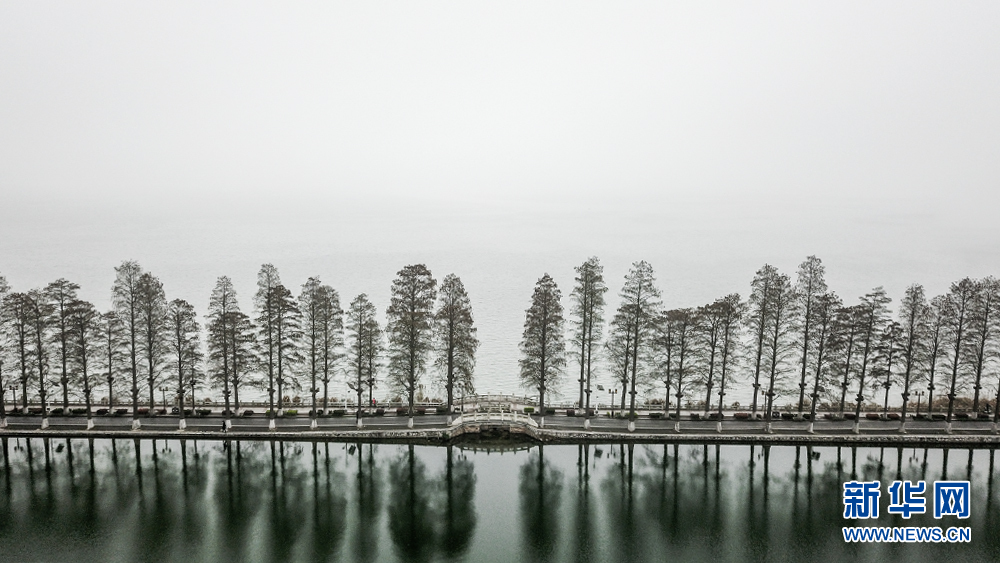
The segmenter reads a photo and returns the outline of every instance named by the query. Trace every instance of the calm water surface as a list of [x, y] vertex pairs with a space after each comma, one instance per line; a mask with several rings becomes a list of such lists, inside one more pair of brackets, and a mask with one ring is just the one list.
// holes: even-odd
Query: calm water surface
[[[14, 561], [607, 561], [934, 561], [938, 560], [995, 561], [1000, 553], [1000, 518], [996, 515], [994, 451], [677, 445], [509, 446], [503, 449], [330, 443], [222, 442], [4, 438], [0, 502], [0, 559]], [[974, 542], [954, 545], [847, 545], [842, 539], [842, 482], [853, 477], [883, 481], [881, 525], [970, 525]], [[886, 514], [888, 480], [899, 479], [968, 479], [972, 482], [972, 517], [967, 520], [914, 516], [909, 522]]]

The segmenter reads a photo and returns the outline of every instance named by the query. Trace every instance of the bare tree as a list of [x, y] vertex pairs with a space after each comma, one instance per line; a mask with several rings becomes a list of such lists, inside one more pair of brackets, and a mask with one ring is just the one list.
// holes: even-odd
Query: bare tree
[[861, 319], [864, 315], [864, 311], [861, 305], [840, 307], [835, 314], [833, 328], [833, 332], [836, 342], [834, 349], [838, 352], [835, 362], [838, 366], [842, 377], [840, 383], [841, 393], [839, 413], [843, 418], [846, 411], [846, 396], [852, 380], [852, 372], [855, 367], [856, 360], [854, 356], [858, 343], [861, 326]]
[[772, 287], [780, 275], [775, 267], [766, 264], [761, 269], [757, 271], [751, 285], [751, 291], [748, 304], [748, 325], [753, 340], [752, 351], [754, 358], [754, 368], [752, 410], [752, 415], [756, 418], [760, 388], [760, 378], [762, 371], [769, 320], [772, 315], [771, 297], [773, 293]]
[[[167, 368], [177, 374], [177, 397], [179, 417], [178, 428], [183, 431], [186, 427], [185, 412], [185, 395], [188, 387], [194, 388], [200, 378], [202, 355], [200, 345], [200, 329], [194, 307], [189, 303], [181, 299], [175, 299], [169, 303], [166, 322], [170, 336], [166, 340], [166, 346], [169, 356]], [[227, 421], [229, 415], [225, 414]]]
[[4, 363], [6, 359], [8, 351], [7, 342], [7, 318], [5, 312], [5, 300], [9, 291], [9, 286], [5, 277], [0, 274], [0, 428], [5, 428], [7, 424], [6, 399], [6, 393], [8, 381], [4, 374]]
[[984, 371], [998, 357], [997, 340], [998, 317], [1000, 319], [1000, 282], [991, 276], [975, 282], [975, 297], [970, 314], [970, 354], [972, 358], [972, 366], [974, 378], [973, 416], [978, 416], [980, 409], [980, 396]]
[[563, 307], [560, 301], [561, 293], [553, 279], [546, 273], [536, 282], [531, 305], [526, 311], [523, 336], [521, 341], [520, 378], [523, 386], [537, 390], [539, 394], [540, 424], [544, 427], [545, 405], [545, 394], [561, 380], [566, 362], [563, 328]]
[[799, 416], [803, 414], [806, 383], [807, 365], [810, 358], [811, 332], [815, 321], [813, 312], [816, 299], [827, 291], [827, 285], [825, 281], [825, 269], [820, 259], [815, 256], [810, 256], [799, 266], [795, 288], [800, 318], [800, 326], [798, 346], [801, 350], [800, 361], [801, 374], [800, 375], [798, 408]]
[[891, 300], [880, 285], [861, 299], [858, 333], [860, 351], [860, 370], [858, 374], [858, 392], [855, 412], [854, 433], [859, 434], [861, 410], [864, 400], [865, 381], [868, 374], [869, 364], [872, 360], [878, 345], [878, 340], [884, 327], [888, 320], [886, 306]]
[[816, 297], [811, 313], [813, 317], [814, 353], [814, 370], [813, 387], [810, 397], [810, 415], [808, 432], [812, 434], [821, 388], [821, 383], [831, 363], [831, 358], [838, 344], [836, 330], [836, 315], [843, 305], [840, 299], [834, 292], [827, 292]]
[[311, 425], [315, 429], [318, 412], [317, 395], [319, 391], [318, 382], [324, 382], [324, 406], [325, 406], [329, 380], [335, 364], [340, 355], [339, 348], [342, 344], [342, 313], [337, 292], [330, 287], [321, 283], [318, 277], [310, 277], [302, 287], [299, 303], [303, 316], [303, 329], [305, 350], [310, 376], [310, 390], [312, 402], [311, 417], [312, 421]]
[[767, 408], [765, 414], [765, 427], [767, 432], [771, 432], [771, 422], [774, 410], [774, 399], [784, 382], [785, 368], [786, 361], [794, 346], [792, 335], [795, 329], [793, 313], [797, 298], [787, 275], [779, 274], [774, 277], [769, 285], [770, 293], [767, 297], [770, 315], [767, 321], [767, 337], [764, 343], [764, 355], [769, 367], [769, 382], [767, 394]]
[[139, 310], [139, 284], [143, 271], [136, 261], [127, 261], [115, 268], [116, 278], [112, 288], [112, 301], [125, 335], [126, 352], [130, 361], [132, 408], [132, 429], [137, 429], [141, 426], [137, 416], [139, 400], [138, 371], [140, 311]]
[[60, 361], [60, 377], [59, 382], [62, 389], [63, 408], [64, 412], [69, 413], [69, 389], [70, 379], [68, 367], [69, 357], [69, 342], [71, 338], [71, 330], [69, 326], [70, 304], [77, 299], [77, 292], [80, 286], [61, 277], [47, 286], [44, 290], [44, 296], [47, 302], [47, 306], [51, 313], [51, 317], [46, 323], [53, 328], [52, 336], [53, 342], [57, 348]]
[[19, 380], [22, 390], [22, 411], [27, 413], [28, 405], [28, 385], [35, 373], [34, 363], [35, 355], [32, 351], [32, 346], [35, 341], [33, 336], [34, 324], [32, 317], [34, 309], [31, 296], [27, 293], [15, 292], [6, 296], [3, 303], [5, 320], [9, 327], [15, 350], [15, 367], [19, 372]]
[[224, 411], [225, 423], [227, 427], [231, 426], [230, 418], [232, 411], [230, 407], [230, 400], [231, 394], [230, 383], [233, 379], [233, 369], [235, 350], [236, 314], [240, 312], [236, 292], [230, 279], [226, 276], [222, 276], [218, 279], [210, 297], [207, 320], [209, 357], [217, 374], [216, 380], [221, 380], [223, 389]]
[[65, 304], [66, 316], [65, 320], [69, 338], [67, 343], [70, 361], [74, 366], [85, 402], [88, 429], [93, 428], [91, 367], [92, 361], [99, 351], [100, 333], [100, 315], [91, 303], [79, 300], [74, 300]]
[[100, 346], [105, 378], [108, 388], [108, 402], [109, 412], [113, 412], [115, 404], [115, 393], [118, 369], [125, 360], [125, 336], [122, 324], [119, 317], [115, 311], [110, 311], [101, 315], [99, 320]]
[[472, 393], [474, 389], [473, 375], [475, 366], [475, 355], [479, 345], [473, 318], [471, 302], [460, 278], [453, 274], [449, 274], [443, 279], [438, 293], [439, 301], [438, 309], [435, 315], [435, 338], [437, 353], [435, 364], [441, 374], [441, 378], [447, 393], [447, 407], [449, 423], [453, 410], [454, 393], [457, 389], [465, 393]]
[[427, 357], [433, 346], [433, 308], [436, 297], [436, 282], [424, 264], [408, 265], [399, 271], [392, 285], [390, 304], [386, 312], [387, 322], [386, 331], [389, 343], [389, 376], [394, 387], [407, 395], [409, 408], [408, 426], [412, 428], [415, 393], [418, 382], [426, 370]]
[[652, 322], [660, 308], [660, 290], [656, 288], [656, 280], [653, 274], [653, 268], [645, 261], [634, 262], [625, 279], [625, 284], [620, 294], [621, 304], [611, 322], [614, 341], [621, 344], [616, 353], [621, 366], [618, 370], [622, 383], [622, 407], [624, 411], [626, 388], [629, 395], [629, 430], [634, 430], [636, 383], [644, 377], [639, 372], [639, 358], [647, 355], [647, 350], [652, 330]]
[[651, 359], [656, 367], [658, 380], [665, 385], [664, 416], [669, 416], [670, 408], [670, 395], [672, 384], [673, 368], [675, 361], [676, 340], [675, 324], [669, 320], [667, 313], [661, 312], [657, 317], [654, 324], [654, 330], [652, 342]]
[[673, 324], [675, 366], [674, 371], [674, 395], [677, 399], [675, 417], [675, 431], [680, 432], [680, 414], [683, 398], [688, 390], [692, 385], [690, 376], [694, 373], [696, 337], [696, 312], [690, 308], [670, 310], [666, 314], [666, 322]]
[[894, 363], [898, 360], [902, 352], [904, 330], [901, 324], [895, 321], [889, 321], [880, 335], [877, 351], [877, 361], [882, 364], [878, 369], [878, 375], [884, 378], [882, 385], [885, 389], [883, 412], [883, 418], [887, 418], [889, 397], [889, 391], [897, 377], [893, 370]]
[[357, 394], [357, 408], [356, 415], [358, 427], [362, 425], [362, 398], [366, 385], [370, 392], [375, 383], [375, 372], [381, 348], [381, 331], [376, 318], [377, 310], [365, 294], [359, 294], [351, 303], [346, 313], [346, 326], [349, 338], [348, 353], [351, 376], [348, 380], [348, 387]]
[[952, 283], [949, 292], [945, 297], [945, 316], [946, 340], [949, 356], [947, 360], [951, 375], [950, 391], [948, 395], [948, 407], [946, 431], [950, 433], [960, 372], [968, 366], [968, 347], [972, 313], [976, 296], [976, 283], [967, 277], [957, 282]]
[[257, 284], [258, 288], [255, 298], [255, 307], [257, 314], [257, 325], [260, 331], [260, 337], [258, 342], [262, 364], [266, 365], [267, 375], [267, 389], [269, 405], [268, 413], [270, 430], [275, 428], [275, 380], [276, 354], [277, 346], [275, 328], [273, 322], [275, 305], [272, 301], [274, 294], [274, 289], [281, 284], [277, 269], [271, 264], [263, 264], [258, 274]]
[[914, 376], [919, 370], [919, 366], [922, 358], [926, 352], [926, 344], [928, 328], [928, 318], [929, 310], [923, 286], [919, 284], [913, 284], [908, 287], [900, 304], [899, 317], [902, 334], [900, 354], [903, 370], [902, 408], [901, 413], [900, 432], [904, 434], [911, 384]]
[[945, 343], [947, 316], [947, 299], [945, 295], [934, 297], [931, 301], [929, 312], [927, 346], [925, 361], [928, 379], [928, 413], [933, 419], [934, 392], [937, 386], [936, 382], [937, 366], [944, 356], [946, 347]]
[[146, 377], [149, 394], [149, 417], [155, 416], [155, 390], [162, 377], [163, 360], [166, 353], [167, 325], [167, 302], [162, 284], [158, 278], [147, 272], [140, 276], [138, 286], [138, 305], [139, 321], [138, 325], [139, 341], [139, 349], [145, 360]]
[[586, 420], [585, 425], [589, 427], [591, 385], [595, 355], [595, 347], [599, 345], [602, 336], [604, 319], [605, 294], [608, 290], [603, 277], [603, 267], [598, 258], [592, 257], [576, 268], [576, 284], [571, 295], [572, 305], [571, 309], [573, 329], [572, 345], [580, 367], [580, 391], [579, 406], [584, 409]]
[[745, 310], [745, 305], [738, 294], [731, 294], [717, 300], [713, 304], [713, 314], [718, 316], [720, 320], [720, 337], [721, 341], [720, 356], [718, 360], [719, 370], [719, 386], [718, 418], [717, 431], [721, 433], [722, 429], [723, 411], [727, 385], [734, 383], [733, 373], [738, 356], [741, 330], [741, 323]]

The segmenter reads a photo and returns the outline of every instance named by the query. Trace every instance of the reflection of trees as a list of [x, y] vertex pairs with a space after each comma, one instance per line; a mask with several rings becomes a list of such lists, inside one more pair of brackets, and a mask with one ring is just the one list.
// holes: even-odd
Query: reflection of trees
[[297, 460], [301, 457], [303, 446], [298, 443], [270, 442], [271, 464], [271, 489], [270, 524], [272, 556], [277, 561], [288, 561], [292, 559], [292, 551], [303, 529], [304, 518], [307, 512], [302, 509], [308, 506], [308, 498], [305, 488], [305, 478], [303, 468], [297, 464], [289, 462], [289, 458]]
[[521, 522], [530, 558], [537, 561], [548, 561], [553, 556], [558, 538], [559, 522], [559, 507], [561, 498], [563, 473], [555, 468], [546, 465], [544, 454], [544, 446], [540, 446], [529, 454], [528, 460], [520, 469], [519, 490], [522, 516]]
[[[380, 473], [374, 460], [374, 448], [372, 444], [363, 445], [359, 444], [357, 448], [358, 454], [356, 483], [357, 481], [357, 523], [354, 528], [354, 539], [353, 548], [355, 560], [363, 563], [373, 561], [377, 555], [380, 510], [381, 500], [379, 493], [381, 486]], [[351, 451], [354, 451], [355, 446], [351, 446]]]
[[618, 445], [618, 462], [613, 469], [608, 471], [602, 485], [608, 504], [608, 518], [612, 528], [610, 535], [613, 542], [610, 552], [621, 555], [625, 561], [635, 560], [637, 556], [637, 533], [638, 520], [635, 507], [636, 497], [633, 489], [634, 479], [634, 444]]
[[578, 445], [577, 474], [577, 496], [576, 500], [573, 547], [574, 551], [574, 561], [581, 563], [597, 560], [593, 538], [594, 533], [592, 520], [593, 512], [590, 503], [590, 448], [589, 444]]
[[475, 508], [475, 493], [476, 477], [473, 463], [462, 454], [455, 460], [454, 447], [448, 446], [445, 472], [443, 478], [439, 482], [444, 503], [439, 509], [442, 528], [439, 534], [439, 543], [442, 554], [448, 558], [457, 558], [466, 552], [473, 536], [477, 522], [477, 516]]
[[334, 488], [329, 451], [329, 443], [324, 443], [320, 454], [320, 446], [313, 442], [312, 447], [313, 481], [313, 492], [311, 501], [313, 505], [312, 548], [312, 561], [330, 560], [339, 547], [343, 536], [346, 501], [339, 491], [343, 487]]
[[404, 453], [392, 461], [389, 466], [390, 480], [392, 484], [390, 505], [388, 511], [390, 533], [397, 550], [403, 559], [409, 561], [426, 561], [431, 558], [433, 547], [433, 520], [431, 513], [431, 487], [428, 483], [426, 465], [414, 455], [414, 445], [408, 445]]
[[267, 472], [265, 444], [258, 442], [243, 442], [235, 441], [223, 450], [224, 456], [220, 456], [215, 459], [217, 473], [225, 473], [216, 477], [214, 498], [221, 528], [220, 535], [229, 560], [242, 561], [250, 559], [247, 549], [251, 540], [251, 530], [259, 511], [265, 504], [263, 500], [267, 498]]
[[389, 529], [398, 552], [407, 560], [422, 561], [440, 555], [447, 559], [456, 559], [466, 552], [474, 534], [477, 518], [474, 501], [476, 479], [473, 463], [462, 454], [456, 456], [453, 446], [446, 449], [446, 463], [442, 474], [432, 481], [428, 478], [426, 466], [415, 454], [414, 446], [408, 446], [405, 452], [391, 463], [389, 469], [392, 482], [392, 504], [389, 511]]

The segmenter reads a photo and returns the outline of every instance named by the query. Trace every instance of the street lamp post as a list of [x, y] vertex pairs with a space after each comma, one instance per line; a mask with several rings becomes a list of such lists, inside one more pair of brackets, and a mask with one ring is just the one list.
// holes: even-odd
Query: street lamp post
[[918, 397], [918, 401], [916, 409], [915, 417], [919, 417], [920, 413], [920, 409], [922, 397], [924, 395], [924, 391], [921, 390], [916, 393], [917, 397]]
[[615, 396], [617, 392], [617, 389], [613, 388], [610, 391], [610, 392], [612, 396], [611, 403], [611, 417], [614, 418], [615, 414]]
[[16, 385], [12, 385], [7, 388], [12, 391], [13, 395], [13, 411], [17, 411], [17, 399], [16, 395], [17, 391], [17, 387]]
[[167, 404], [166, 400], [165, 395], [167, 388], [162, 386], [158, 389], [161, 391], [162, 397], [162, 402], [165, 410], [166, 410]]

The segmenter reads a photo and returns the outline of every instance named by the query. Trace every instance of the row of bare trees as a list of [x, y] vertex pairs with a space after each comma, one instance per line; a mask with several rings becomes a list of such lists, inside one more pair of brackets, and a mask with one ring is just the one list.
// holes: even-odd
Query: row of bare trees
[[946, 408], [949, 427], [959, 399], [968, 394], [973, 417], [992, 406], [983, 390], [994, 385], [994, 406], [1000, 399], [1000, 338], [1000, 282], [991, 277], [978, 280], [966, 278], [952, 284], [946, 294], [928, 300], [921, 284], [908, 286], [893, 319], [885, 290], [879, 286], [850, 305], [828, 289], [822, 260], [811, 255], [799, 267], [795, 280], [768, 264], [755, 273], [747, 301], [735, 292], [695, 308], [665, 309], [651, 265], [643, 261], [633, 263], [619, 294], [620, 303], [603, 336], [606, 286], [600, 261], [592, 257], [576, 269], [577, 277], [571, 296], [569, 345], [564, 340], [564, 321], [560, 290], [548, 274], [538, 281], [526, 317], [520, 367], [523, 386], [539, 391], [543, 410], [545, 393], [559, 385], [570, 358], [579, 370], [579, 406], [590, 413], [592, 385], [600, 356], [616, 388], [622, 390], [620, 409], [635, 414], [637, 394], [662, 385], [664, 411], [679, 417], [682, 404], [700, 405], [708, 416], [715, 406], [720, 421], [726, 396], [736, 384], [752, 388], [751, 416], [762, 410], [767, 426], [780, 405], [812, 421], [823, 402], [841, 415], [851, 409], [857, 421], [862, 409], [879, 399], [884, 414], [888, 411], [891, 391], [898, 388], [903, 421], [918, 389], [920, 399], [927, 389], [927, 404]]
[[186, 407], [195, 405], [195, 392], [221, 393], [227, 418], [241, 408], [241, 391], [245, 397], [248, 388], [266, 393], [271, 420], [286, 407], [286, 393], [307, 390], [311, 398], [313, 423], [320, 410], [329, 408], [331, 382], [342, 379], [356, 393], [359, 406], [366, 390], [370, 403], [376, 386], [382, 381], [392, 390], [406, 394], [413, 414], [414, 393], [434, 362], [436, 381], [447, 392], [449, 412], [456, 392], [472, 392], [477, 340], [469, 298], [459, 277], [446, 275], [440, 287], [423, 264], [402, 268], [393, 284], [386, 328], [379, 327], [376, 309], [366, 294], [359, 294], [343, 312], [337, 291], [316, 277], [309, 277], [297, 298], [282, 282], [275, 266], [265, 263], [258, 274], [253, 316], [243, 312], [231, 279], [221, 276], [211, 294], [203, 332], [194, 307], [180, 298], [168, 301], [161, 281], [132, 260], [117, 266], [112, 291], [112, 309], [102, 314], [78, 296], [79, 286], [64, 279], [25, 293], [12, 292], [3, 276], [0, 280], [0, 417], [5, 422], [7, 393], [21, 393], [21, 409], [27, 411], [30, 397], [37, 397], [45, 426], [50, 408], [59, 403], [63, 413], [82, 401], [90, 425], [96, 390], [106, 393], [108, 409], [130, 401], [134, 428], [139, 428], [142, 409], [151, 417], [155, 413], [156, 391], [172, 390], [183, 428]]

